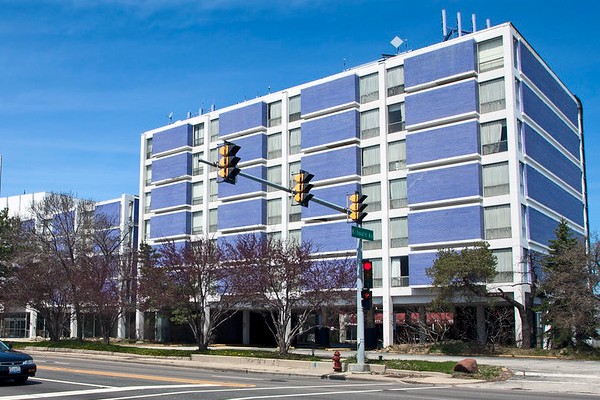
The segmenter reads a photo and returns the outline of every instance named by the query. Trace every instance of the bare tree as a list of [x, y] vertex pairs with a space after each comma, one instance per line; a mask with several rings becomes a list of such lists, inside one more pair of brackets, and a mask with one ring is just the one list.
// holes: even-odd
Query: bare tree
[[80, 282], [84, 261], [88, 255], [93, 253], [92, 241], [90, 236], [94, 229], [93, 202], [89, 200], [80, 200], [68, 193], [52, 193], [32, 205], [31, 211], [36, 227], [30, 231], [31, 238], [35, 243], [36, 250], [44, 255], [43, 259], [48, 263], [48, 269], [52, 268], [59, 270], [64, 283], [69, 286], [70, 298], [78, 328], [76, 333], [77, 339], [82, 340], [82, 304], [84, 300], [81, 291]]
[[259, 237], [255, 235], [241, 235], [235, 243], [229, 245], [229, 255], [230, 261], [237, 271], [236, 278], [236, 290], [244, 296], [252, 306], [265, 309], [270, 320], [269, 328], [276, 340], [280, 354], [287, 354], [294, 338], [306, 330], [309, 316], [328, 306], [344, 304], [352, 300], [355, 292], [348, 289], [353, 287], [356, 280], [355, 262], [346, 259], [338, 260], [319, 260], [312, 258], [313, 250], [309, 243], [300, 244], [294, 241], [283, 241]]
[[190, 327], [199, 350], [207, 349], [215, 331], [222, 323], [232, 316], [239, 299], [232, 291], [232, 274], [237, 272], [222, 262], [223, 258], [222, 250], [215, 241], [208, 238], [201, 238], [195, 241], [182, 243], [169, 242], [162, 244], [154, 258], [150, 249], [146, 248], [140, 279], [140, 292], [146, 309], [165, 307], [170, 308], [172, 315], [171, 320], [177, 323], [185, 323]]
[[36, 311], [39, 317], [43, 318], [51, 341], [58, 341], [65, 333], [69, 332], [71, 317], [72, 287], [68, 280], [63, 267], [57, 263], [55, 258], [42, 253], [28, 253], [20, 259], [12, 281], [12, 298], [10, 304], [17, 305], [27, 304], [32, 309]]
[[22, 238], [21, 220], [18, 217], [8, 217], [8, 209], [4, 209], [0, 211], [0, 305], [10, 299], [11, 295], [5, 296], [12, 292], [8, 288], [4, 288], [5, 284], [10, 281], [10, 278], [15, 269], [16, 261], [25, 244]]
[[90, 233], [91, 253], [81, 257], [81, 265], [78, 282], [83, 299], [81, 307], [83, 312], [93, 315], [99, 319], [101, 334], [105, 344], [109, 344], [111, 334], [119, 319], [130, 306], [128, 294], [128, 283], [132, 280], [133, 267], [130, 247], [123, 245], [129, 242], [128, 232], [121, 232], [119, 228], [119, 221], [107, 215], [97, 212], [94, 216], [93, 228]]

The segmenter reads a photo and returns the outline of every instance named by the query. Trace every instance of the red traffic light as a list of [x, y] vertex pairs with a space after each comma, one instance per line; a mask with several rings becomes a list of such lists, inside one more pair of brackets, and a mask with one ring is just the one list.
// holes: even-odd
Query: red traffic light
[[363, 285], [363, 288], [369, 289], [373, 288], [373, 266], [372, 261], [367, 259], [363, 259], [362, 262]]

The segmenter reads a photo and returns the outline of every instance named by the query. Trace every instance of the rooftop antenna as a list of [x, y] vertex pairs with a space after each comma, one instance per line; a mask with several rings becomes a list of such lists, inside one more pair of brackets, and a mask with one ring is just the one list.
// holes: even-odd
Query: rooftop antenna
[[[464, 31], [462, 28], [462, 22], [461, 13], [457, 12], [457, 28], [449, 28], [447, 25], [446, 9], [442, 9], [442, 29], [443, 41], [448, 41], [452, 36], [460, 37], [465, 34], [473, 33], [477, 31], [476, 24], [476, 17], [473, 13], [471, 19], [472, 25], [472, 31]], [[487, 23], [487, 27], [490, 28], [490, 23], [488, 18]]]
[[395, 36], [390, 43], [396, 48], [396, 54], [399, 54], [400, 52], [400, 48], [402, 45], [402, 44], [406, 43], [406, 41], [397, 36]]

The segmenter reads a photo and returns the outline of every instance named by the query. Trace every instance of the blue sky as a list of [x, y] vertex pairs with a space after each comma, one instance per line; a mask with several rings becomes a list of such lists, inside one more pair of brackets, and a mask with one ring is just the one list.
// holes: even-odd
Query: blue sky
[[214, 104], [218, 109], [274, 91], [333, 74], [395, 51], [389, 42], [396, 35], [408, 40], [408, 49], [417, 49], [441, 41], [441, 10], [445, 8], [452, 27], [457, 12], [462, 12], [464, 29], [470, 28], [471, 15], [475, 12], [480, 30], [488, 17], [493, 25], [511, 21], [583, 104], [591, 230], [600, 230], [600, 212], [596, 206], [600, 198], [600, 139], [597, 134], [600, 128], [600, 48], [596, 26], [598, 13], [596, 1], [519, 1], [441, 1], [285, 0], [0, 0], [0, 154], [3, 158], [1, 196], [42, 191], [64, 191], [95, 200], [113, 199], [124, 193], [138, 193], [140, 133], [169, 123], [166, 115], [173, 111], [175, 120]]

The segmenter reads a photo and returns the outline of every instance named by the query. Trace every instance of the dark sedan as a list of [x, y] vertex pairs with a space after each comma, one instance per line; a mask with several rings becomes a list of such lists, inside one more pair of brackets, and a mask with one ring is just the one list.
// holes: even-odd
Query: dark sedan
[[11, 345], [5, 343], [0, 340], [0, 380], [11, 380], [17, 383], [25, 383], [29, 377], [34, 377], [37, 369], [35, 362], [34, 364], [32, 357], [27, 354], [13, 350]]

